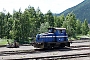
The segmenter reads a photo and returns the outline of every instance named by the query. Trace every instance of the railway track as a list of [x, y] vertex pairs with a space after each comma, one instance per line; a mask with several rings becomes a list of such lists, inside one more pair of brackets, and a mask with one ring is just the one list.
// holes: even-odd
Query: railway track
[[[9, 51], [1, 51], [0, 54], [0, 60], [2, 56], [6, 58], [6, 57], [13, 56], [17, 56], [21, 55], [19, 56], [24, 55], [24, 56], [29, 55], [42, 54], [46, 53], [57, 52], [57, 51], [60, 52], [68, 52], [81, 51], [87, 51], [85, 50], [90, 51], [90, 43], [89, 45], [85, 44], [87, 45], [84, 44], [85, 45], [80, 45], [76, 46], [78, 45], [74, 46], [73, 45], [70, 47], [63, 48], [57, 49], [59, 48], [54, 49], [50, 49], [46, 50], [42, 49], [35, 49], [23, 50]], [[66, 59], [75, 58], [86, 57], [90, 57], [90, 52], [85, 52], [83, 53], [79, 53], [71, 54], [67, 55], [69, 54], [64, 55], [60, 54], [62, 55], [56, 55], [56, 54], [52, 56], [48, 55], [50, 56], [41, 56], [43, 57], [40, 56], [32, 57], [18, 58], [17, 59], [21, 60], [19, 59], [23, 60], [36, 59], [37, 60], [38, 59], [45, 60], [49, 59], [53, 60], [54, 58], [54, 60], [61, 59]], [[81, 44], [82, 43], [83, 43], [82, 40], [81, 43], [79, 43], [81, 41], [77, 41], [79, 42], [76, 42], [77, 43]], [[11, 59], [11, 60], [15, 59], [15, 57]], [[9, 59], [10, 60], [10, 58], [8, 58], [5, 60]], [[85, 42], [87, 42], [86, 40]]]
[[[33, 59], [40, 60], [38, 59], [45, 60], [52, 60], [65, 59], [77, 58], [84, 57], [90, 57], [90, 52], [88, 53], [80, 53], [76, 54], [78, 53], [74, 54], [71, 54], [67, 55], [69, 54], [65, 55], [57, 55], [49, 56], [45, 56], [33, 57], [22, 58], [18, 58], [15, 59], [21, 60], [26, 60]], [[10, 60], [14, 60], [15, 58], [11, 58], [13, 59], [7, 59]]]
[[73, 44], [74, 43], [79, 43], [90, 42], [90, 40], [71, 40]]
[[41, 53], [48, 52], [61, 51], [69, 51], [82, 50], [90, 50], [90, 45], [83, 45], [81, 46], [74, 46], [62, 48], [58, 49], [60, 48], [52, 49], [47, 49], [49, 50], [45, 49], [47, 50], [43, 49], [35, 49], [27, 50], [23, 50], [11, 51], [6, 51], [0, 52], [0, 56], [6, 56], [11, 55], [15, 55], [28, 54]]
[[[40, 57], [28, 58], [23, 58], [18, 60], [28, 60], [33, 59], [40, 60], [38, 59], [45, 60], [56, 60], [61, 59], [59, 60], [64, 59], [68, 59], [75, 58], [86, 57], [90, 57], [90, 53], [86, 53], [82, 54], [77, 54], [67, 55], [55, 56], [50, 56], [44, 57]], [[13, 60], [12, 58], [11, 60]]]

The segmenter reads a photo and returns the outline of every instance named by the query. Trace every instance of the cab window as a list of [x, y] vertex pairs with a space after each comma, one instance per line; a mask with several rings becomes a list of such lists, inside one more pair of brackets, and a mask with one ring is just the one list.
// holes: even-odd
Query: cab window
[[58, 30], [58, 34], [61, 34], [62, 32], [62, 30]]

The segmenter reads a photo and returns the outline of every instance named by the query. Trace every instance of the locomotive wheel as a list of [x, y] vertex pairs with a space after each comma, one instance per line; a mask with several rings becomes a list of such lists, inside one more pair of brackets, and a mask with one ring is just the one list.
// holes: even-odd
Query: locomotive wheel
[[48, 43], [44, 43], [44, 48], [42, 49], [52, 49], [52, 46]]
[[70, 47], [70, 42], [69, 43], [68, 41], [67, 46]]
[[66, 47], [65, 46], [64, 42], [63, 44], [62, 42], [59, 47], [62, 48]]
[[47, 49], [47, 43], [43, 43], [44, 45], [43, 49]]

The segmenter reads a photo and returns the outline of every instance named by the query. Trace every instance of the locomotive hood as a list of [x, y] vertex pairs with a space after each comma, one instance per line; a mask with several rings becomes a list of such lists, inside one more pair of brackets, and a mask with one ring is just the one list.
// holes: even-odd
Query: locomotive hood
[[42, 33], [38, 35], [45, 35], [43, 36], [49, 35], [54, 33], [50, 33], [46, 32], [47, 33]]
[[50, 33], [46, 32], [46, 33], [37, 34], [36, 37], [37, 38], [41, 38], [45, 37], [54, 36], [54, 33]]

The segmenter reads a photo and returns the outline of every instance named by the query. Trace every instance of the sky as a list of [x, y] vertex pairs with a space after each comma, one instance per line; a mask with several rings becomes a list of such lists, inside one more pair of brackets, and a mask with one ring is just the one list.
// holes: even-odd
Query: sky
[[[29, 5], [35, 8], [36, 9], [39, 7], [42, 13], [47, 13], [48, 9], [49, 10], [54, 13], [60, 13], [67, 9], [76, 5], [82, 2], [83, 1], [85, 0], [0, 0], [0, 12], [2, 12], [4, 10], [5, 13], [10, 12], [12, 14], [14, 9], [15, 10], [17, 11], [21, 8], [22, 13], [25, 9], [26, 7], [27, 9]], [[5, 10], [6, 10], [6, 11], [5, 12]]]

